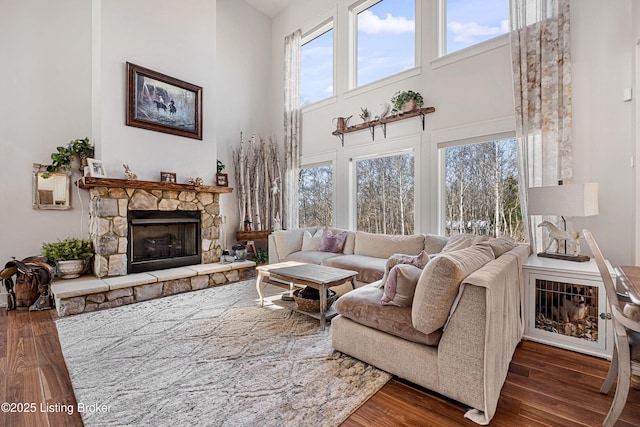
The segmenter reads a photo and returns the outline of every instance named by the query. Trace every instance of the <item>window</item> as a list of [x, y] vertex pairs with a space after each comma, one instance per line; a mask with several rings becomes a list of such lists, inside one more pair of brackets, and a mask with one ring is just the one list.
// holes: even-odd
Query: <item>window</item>
[[414, 153], [405, 153], [365, 159], [357, 160], [355, 169], [357, 222], [357, 230], [374, 233], [407, 235], [414, 233]]
[[301, 68], [300, 101], [301, 107], [324, 99], [334, 95], [334, 86], [333, 79], [334, 75], [333, 56], [333, 24], [332, 21], [315, 30], [303, 37], [301, 49]]
[[506, 139], [496, 141], [445, 148], [445, 221], [446, 235], [461, 233], [495, 236], [509, 235], [518, 241], [526, 241], [520, 206], [518, 184], [517, 148], [515, 139]]
[[509, 31], [509, 0], [444, 0], [446, 11], [446, 32], [445, 55], [506, 33]]
[[300, 169], [299, 176], [299, 227], [305, 227], [331, 225], [333, 224], [333, 169], [331, 165], [320, 165]]
[[415, 67], [415, 0], [392, 0], [374, 1], [370, 0], [360, 4], [352, 11], [355, 18], [356, 37], [355, 56], [355, 82], [352, 86], [357, 87], [409, 69]]

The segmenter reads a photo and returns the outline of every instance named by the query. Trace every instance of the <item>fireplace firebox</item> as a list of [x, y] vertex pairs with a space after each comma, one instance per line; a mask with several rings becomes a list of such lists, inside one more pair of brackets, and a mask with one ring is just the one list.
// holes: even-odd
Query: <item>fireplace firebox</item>
[[150, 211], [132, 210], [127, 213], [128, 225], [127, 273], [143, 272], [196, 264], [201, 263], [201, 228], [200, 211]]

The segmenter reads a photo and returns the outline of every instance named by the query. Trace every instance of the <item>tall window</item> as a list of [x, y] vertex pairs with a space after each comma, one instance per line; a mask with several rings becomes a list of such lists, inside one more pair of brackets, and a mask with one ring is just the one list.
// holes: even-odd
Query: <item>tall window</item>
[[370, 0], [353, 9], [356, 20], [356, 79], [355, 86], [360, 86], [408, 69], [415, 67], [415, 0], [386, 0], [378, 1]]
[[356, 177], [357, 230], [385, 234], [413, 234], [414, 230], [414, 153], [392, 155], [367, 159], [357, 160], [355, 169]]
[[459, 232], [493, 236], [509, 235], [517, 241], [526, 241], [520, 206], [518, 186], [517, 148], [515, 138], [476, 144], [445, 148], [445, 226], [447, 235]]
[[301, 78], [300, 87], [301, 107], [329, 97], [334, 95], [333, 68], [333, 23], [329, 22], [305, 36], [302, 41], [301, 52]]
[[445, 55], [506, 33], [509, 31], [509, 0], [446, 0], [446, 38]]
[[331, 225], [333, 224], [333, 169], [331, 165], [312, 166], [311, 167], [301, 168], [299, 175], [299, 227], [305, 227]]

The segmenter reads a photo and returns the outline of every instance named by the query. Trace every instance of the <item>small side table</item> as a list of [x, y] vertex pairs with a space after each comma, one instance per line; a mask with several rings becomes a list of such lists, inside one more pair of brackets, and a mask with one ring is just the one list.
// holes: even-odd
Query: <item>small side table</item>
[[257, 231], [236, 231], [236, 240], [239, 242], [246, 242], [246, 247], [252, 251], [255, 256], [257, 253], [255, 245], [255, 241], [267, 241], [269, 235], [273, 232], [270, 230], [261, 230]]

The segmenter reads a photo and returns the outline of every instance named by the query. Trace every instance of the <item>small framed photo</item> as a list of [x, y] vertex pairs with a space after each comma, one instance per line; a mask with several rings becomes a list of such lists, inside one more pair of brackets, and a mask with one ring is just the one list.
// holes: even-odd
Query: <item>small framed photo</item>
[[216, 185], [219, 186], [227, 187], [228, 185], [228, 174], [218, 173], [216, 175]]
[[88, 176], [95, 177], [106, 178], [106, 174], [103, 163], [102, 161], [91, 158], [87, 158], [88, 168]]
[[175, 183], [177, 182], [176, 177], [176, 173], [168, 172], [161, 172], [160, 175], [160, 181], [163, 182], [170, 182]]

